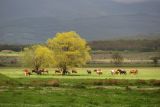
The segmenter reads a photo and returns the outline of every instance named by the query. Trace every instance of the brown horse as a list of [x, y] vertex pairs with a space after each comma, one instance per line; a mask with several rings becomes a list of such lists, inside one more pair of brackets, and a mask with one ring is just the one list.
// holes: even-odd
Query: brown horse
[[25, 76], [30, 76], [31, 75], [31, 71], [30, 73], [28, 69], [24, 69], [24, 72]]
[[130, 69], [130, 74], [134, 74], [134, 75], [138, 74], [138, 70], [136, 69], [132, 69], [131, 71]]

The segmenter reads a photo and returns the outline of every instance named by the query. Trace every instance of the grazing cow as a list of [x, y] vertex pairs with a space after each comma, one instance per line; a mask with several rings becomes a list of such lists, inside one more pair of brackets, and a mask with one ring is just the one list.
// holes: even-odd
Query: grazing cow
[[91, 70], [87, 70], [87, 73], [90, 74], [92, 73]]
[[31, 75], [31, 71], [30, 73], [28, 69], [24, 69], [24, 72], [25, 76], [30, 76]]
[[134, 75], [138, 74], [138, 70], [136, 69], [132, 69], [131, 71], [130, 69], [130, 74], [134, 74]]
[[122, 69], [117, 69], [117, 71], [121, 74], [127, 74], [126, 70]]
[[96, 73], [99, 75], [103, 74], [101, 69], [97, 69]]
[[61, 71], [59, 70], [55, 70], [55, 75], [57, 73], [61, 73]]
[[77, 73], [77, 71], [76, 70], [72, 70], [72, 73]]

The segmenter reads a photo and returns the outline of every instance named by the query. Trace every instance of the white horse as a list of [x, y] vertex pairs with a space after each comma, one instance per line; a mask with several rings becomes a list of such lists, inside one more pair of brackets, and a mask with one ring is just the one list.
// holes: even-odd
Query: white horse
[[114, 69], [112, 69], [111, 72], [112, 75], [117, 74], [118, 76], [119, 73], [120, 72]]

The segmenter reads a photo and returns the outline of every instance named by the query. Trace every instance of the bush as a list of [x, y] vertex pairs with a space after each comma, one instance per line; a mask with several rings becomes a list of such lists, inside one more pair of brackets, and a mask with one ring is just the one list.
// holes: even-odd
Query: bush
[[57, 80], [49, 80], [47, 83], [48, 86], [59, 87], [60, 86], [60, 82]]
[[149, 82], [155, 86], [160, 86], [160, 80], [152, 80]]
[[98, 86], [103, 85], [103, 81], [101, 80], [96, 80], [98, 81], [94, 81], [93, 84], [94, 85], [100, 85]]
[[118, 85], [120, 82], [120, 80], [116, 79], [107, 79], [109, 80], [104, 80], [105, 85]]
[[73, 88], [77, 88], [84, 89], [87, 87], [85, 85], [81, 83], [82, 84], [77, 84], [73, 86]]
[[137, 83], [141, 85], [144, 85], [148, 83], [144, 80], [140, 80], [142, 79], [138, 80], [137, 79]]

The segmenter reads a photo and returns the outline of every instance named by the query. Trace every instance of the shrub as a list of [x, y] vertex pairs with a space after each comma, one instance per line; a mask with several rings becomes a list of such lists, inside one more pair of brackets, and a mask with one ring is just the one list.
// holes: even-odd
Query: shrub
[[78, 88], [85, 89], [87, 87], [83, 84], [77, 84], [72, 87], [74, 88]]
[[48, 86], [59, 87], [60, 86], [60, 82], [57, 80], [49, 80], [47, 83]]
[[152, 80], [149, 82], [155, 86], [160, 86], [160, 80]]
[[132, 90], [131, 89], [131, 87], [127, 86], [124, 88], [128, 91]]
[[101, 80], [96, 80], [98, 81], [94, 81], [93, 84], [94, 85], [103, 85], [103, 81]]
[[116, 79], [107, 79], [109, 80], [104, 80], [105, 85], [118, 85], [120, 82], [120, 80]]
[[137, 79], [137, 83], [141, 85], [143, 84], [143, 85], [148, 83], [144, 80], [140, 80], [142, 79], [138, 80]]

